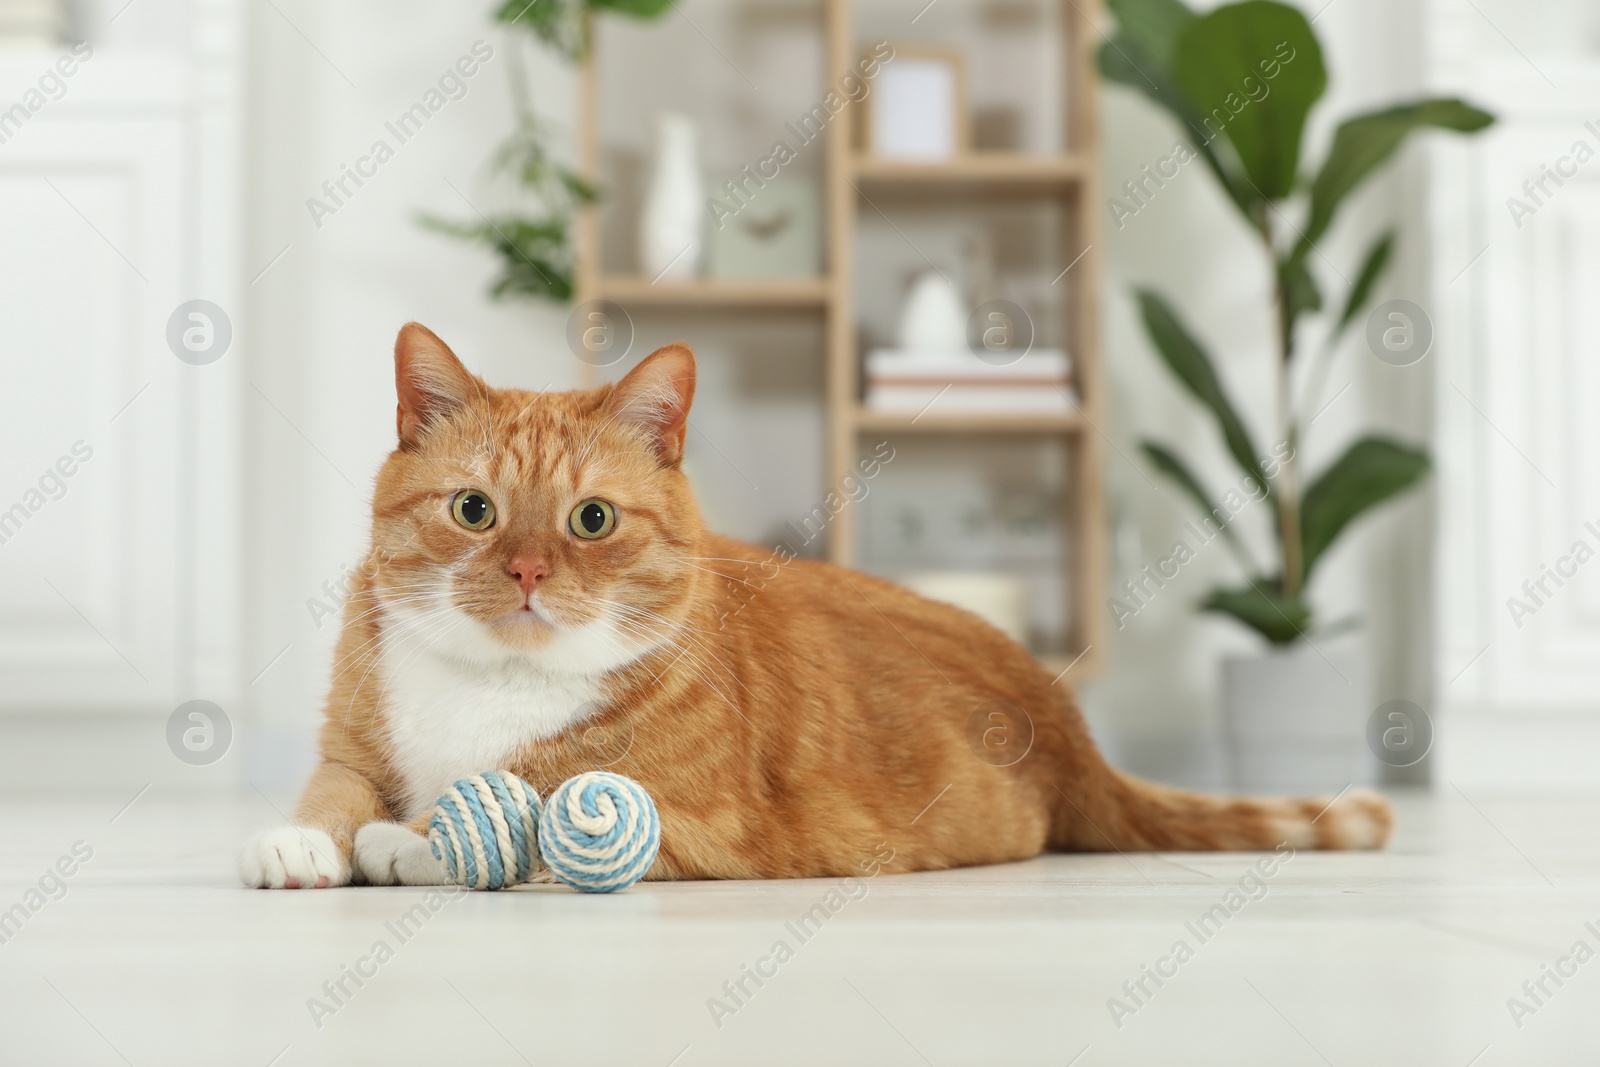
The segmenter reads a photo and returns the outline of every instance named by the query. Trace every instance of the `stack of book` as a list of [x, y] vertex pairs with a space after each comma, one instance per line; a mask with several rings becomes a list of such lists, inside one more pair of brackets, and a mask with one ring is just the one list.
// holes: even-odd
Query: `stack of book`
[[917, 414], [929, 409], [939, 413], [998, 414], [1041, 414], [1070, 412], [1076, 406], [1069, 356], [1061, 349], [1035, 349], [1011, 363], [989, 362], [967, 351], [922, 352], [899, 349], [879, 349], [869, 352], [865, 367], [866, 388], [865, 405], [873, 411]]

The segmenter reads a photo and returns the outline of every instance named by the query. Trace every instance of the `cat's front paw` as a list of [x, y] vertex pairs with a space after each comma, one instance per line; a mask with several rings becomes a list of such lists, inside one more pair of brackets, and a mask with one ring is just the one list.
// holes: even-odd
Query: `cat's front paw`
[[247, 843], [240, 860], [240, 874], [245, 885], [255, 888], [292, 889], [307, 888], [328, 888], [348, 885], [351, 879], [351, 866], [331, 837], [324, 831], [307, 827], [283, 826], [260, 832]]
[[441, 885], [447, 882], [444, 866], [433, 854], [428, 840], [405, 826], [396, 823], [374, 822], [365, 825], [358, 830], [355, 841], [355, 866], [369, 885]]

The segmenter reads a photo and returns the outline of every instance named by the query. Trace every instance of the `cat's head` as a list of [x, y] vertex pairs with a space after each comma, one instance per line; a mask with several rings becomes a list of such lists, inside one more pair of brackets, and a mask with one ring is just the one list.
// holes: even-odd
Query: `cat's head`
[[398, 445], [380, 472], [374, 502], [372, 571], [386, 638], [477, 661], [531, 657], [543, 666], [587, 674], [612, 669], [671, 639], [688, 614], [700, 571], [692, 560], [702, 523], [680, 464], [695, 383], [695, 357], [685, 344], [668, 345], [647, 357], [619, 382], [590, 390], [558, 393], [491, 388], [469, 372], [435, 334], [414, 322], [402, 328], [395, 347]]

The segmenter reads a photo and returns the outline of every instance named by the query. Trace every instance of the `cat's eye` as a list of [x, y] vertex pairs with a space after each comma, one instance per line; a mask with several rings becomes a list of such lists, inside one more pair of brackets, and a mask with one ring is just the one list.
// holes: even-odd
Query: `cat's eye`
[[494, 505], [485, 494], [476, 490], [465, 490], [456, 494], [452, 502], [452, 513], [457, 523], [468, 530], [480, 531], [490, 528], [494, 523], [496, 515]]
[[577, 536], [586, 539], [600, 539], [611, 533], [615, 526], [616, 520], [615, 509], [609, 502], [596, 498], [590, 498], [579, 503], [572, 511], [569, 521], [570, 530]]

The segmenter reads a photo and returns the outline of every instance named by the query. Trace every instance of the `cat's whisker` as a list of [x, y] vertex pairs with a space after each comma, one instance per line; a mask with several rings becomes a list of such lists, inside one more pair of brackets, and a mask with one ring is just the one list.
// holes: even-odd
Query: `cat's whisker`
[[402, 583], [380, 585], [375, 584], [364, 593], [373, 599], [374, 605], [349, 622], [361, 621], [385, 609], [423, 602], [449, 593], [446, 584], [441, 578], [430, 576]]
[[[362, 654], [375, 647], [381, 640], [384, 635], [381, 618], [373, 636], [337, 660], [335, 665], [336, 670], [346, 662]], [[391, 602], [378, 605], [369, 612], [364, 613], [364, 617], [385, 612], [397, 607], [410, 607], [409, 603], [401, 603]], [[425, 604], [437, 598], [431, 597], [418, 598], [417, 603]], [[431, 610], [439, 611], [444, 610], [449, 606], [442, 606]]]
[[[677, 662], [687, 658], [689, 668], [697, 679], [718, 695], [741, 719], [746, 717], [728, 694], [719, 686], [706, 666], [698, 657], [698, 652], [707, 655], [725, 672], [734, 684], [749, 695], [749, 691], [738, 678], [737, 674], [712, 651], [706, 641], [688, 629], [678, 627], [679, 634], [696, 645], [695, 650], [691, 650], [690, 645], [673, 643], [681, 650]], [[606, 601], [615, 606], [645, 615], [654, 615], [625, 605], [615, 605], [615, 602]], [[668, 623], [665, 619], [655, 616], [657, 621]]]
[[741, 718], [748, 724], [749, 720], [730, 697], [709, 677], [703, 666], [696, 660], [690, 659], [690, 668], [701, 682], [709, 688]]
[[[612, 623], [619, 625], [627, 625], [638, 631], [646, 632], [666, 643], [676, 644], [676, 635], [680, 634], [688, 636], [694, 628], [688, 625], [686, 621], [672, 621], [638, 607], [613, 600], [601, 598], [596, 602], [613, 611]], [[662, 637], [661, 631], [643, 625], [640, 620], [660, 622], [673, 636]]]
[[[737, 674], [728, 667], [715, 652], [709, 641], [700, 635], [707, 633], [685, 623], [673, 623], [658, 614], [636, 606], [618, 605], [618, 607], [642, 617], [667, 625], [673, 626], [696, 641], [701, 649], [727, 671], [732, 679], [743, 688], [742, 683], [738, 682]], [[710, 636], [718, 636], [714, 632]]]
[[[398, 663], [390, 665], [391, 669], [379, 676], [377, 692], [370, 704], [370, 711], [367, 717], [368, 722], [376, 721], [380, 706], [389, 697], [392, 685], [396, 685], [405, 668], [422, 655], [430, 651], [441, 640], [466, 623], [467, 616], [458, 615], [432, 634], [432, 638], [415, 641], [415, 646]], [[371, 671], [370, 667], [360, 684], [364, 684]], [[375, 660], [374, 667], [382, 658], [381, 653]]]
[[717, 571], [713, 569], [699, 566], [686, 560], [679, 560], [694, 569], [699, 571], [755, 588], [748, 581]]
[[354, 704], [367, 679], [382, 661], [382, 647], [385, 637], [396, 642], [406, 639], [413, 633], [419, 633], [434, 620], [457, 610], [452, 602], [425, 612], [418, 616], [407, 616], [391, 630], [386, 631], [380, 621], [377, 635], [366, 644], [373, 646], [372, 661], [357, 683], [350, 697], [349, 706]]
[[[420, 584], [414, 588], [399, 590], [386, 589], [380, 592], [369, 592], [365, 594], [378, 602], [350, 621], [358, 621], [365, 616], [371, 614], [385, 606], [392, 607], [421, 601], [432, 597], [438, 589], [435, 583], [429, 583], [425, 585]], [[351, 594], [352, 599], [362, 594]]]
[[642, 625], [635, 620], [619, 616], [608, 619], [611, 625], [620, 629], [636, 639], [643, 648], [624, 652], [632, 661], [666, 647], [677, 647], [673, 634], [663, 634], [659, 631]]
[[[685, 623], [674, 623], [661, 619], [655, 619], [675, 635], [672, 640], [679, 636], [695, 643], [697, 647], [718, 663], [724, 670], [728, 670], [727, 665], [712, 651], [709, 643], [702, 635], [702, 631]], [[629, 624], [639, 628], [644, 628], [639, 619], [632, 619]], [[660, 630], [652, 630], [648, 632], [659, 634]], [[646, 623], [653, 620], [648, 619], [642, 620]]]
[[383, 646], [385, 637], [396, 643], [407, 638], [412, 631], [418, 632], [431, 622], [433, 618], [444, 614], [443, 609], [438, 609], [387, 631], [380, 630], [379, 634], [364, 644], [361, 658], [368, 660], [365, 668], [351, 693], [347, 706], [353, 706], [357, 700], [366, 681], [383, 661]]
[[[435, 647], [439, 641], [455, 632], [469, 621], [466, 615], [458, 615], [448, 621], [447, 625], [433, 633], [431, 639], [426, 639], [416, 642], [416, 647], [399, 663], [394, 665], [393, 670], [379, 679], [379, 696], [388, 697], [390, 688], [404, 672], [404, 668]], [[376, 701], [373, 706], [375, 713], [377, 706]]]
[[[398, 683], [398, 679], [404, 668], [428, 651], [432, 644], [455, 629], [460, 620], [455, 620], [437, 634], [434, 642], [418, 642], [416, 647], [397, 664], [392, 665], [392, 670], [378, 676], [377, 687], [372, 700], [368, 702], [368, 712], [364, 721], [369, 724], [377, 721], [380, 707], [390, 698], [392, 687]], [[361, 685], [365, 683], [367, 675], [364, 674]]]

